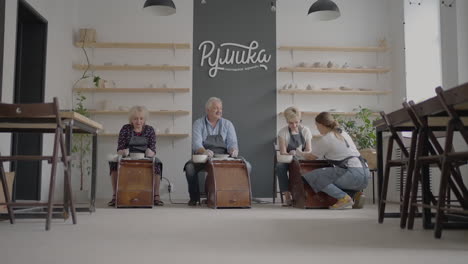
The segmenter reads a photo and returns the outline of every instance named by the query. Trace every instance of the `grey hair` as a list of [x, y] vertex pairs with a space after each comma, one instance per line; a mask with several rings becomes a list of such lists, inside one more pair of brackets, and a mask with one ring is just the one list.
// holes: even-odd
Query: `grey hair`
[[222, 104], [222, 100], [219, 98], [216, 97], [212, 97], [208, 99], [205, 105], [205, 108], [206, 110], [210, 108], [213, 103], [218, 102]]
[[129, 111], [129, 115], [128, 117], [130, 125], [132, 122], [133, 117], [139, 112], [143, 113], [143, 114], [145, 121], [148, 119], [148, 111], [146, 107], [142, 106], [133, 106]]

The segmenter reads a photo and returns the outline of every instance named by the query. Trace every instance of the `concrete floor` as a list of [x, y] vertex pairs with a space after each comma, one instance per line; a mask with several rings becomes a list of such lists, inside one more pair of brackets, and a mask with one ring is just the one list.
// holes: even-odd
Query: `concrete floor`
[[468, 263], [468, 231], [444, 230], [441, 240], [433, 238], [433, 230], [422, 230], [419, 219], [416, 223], [416, 230], [400, 230], [397, 219], [386, 219], [384, 224], [377, 224], [377, 210], [375, 206], [368, 206], [364, 209], [339, 211], [325, 210], [303, 210], [268, 204], [256, 205], [251, 209], [226, 209], [190, 208], [184, 205], [170, 205], [149, 209], [116, 209], [104, 207], [106, 201], [100, 201], [101, 206], [94, 214], [78, 213], [78, 225], [72, 225], [71, 220], [66, 221], [55, 219], [49, 232], [44, 231], [44, 220], [18, 220], [14, 226], [7, 221], [0, 222], [0, 264], [53, 263], [133, 263], [137, 264], [162, 262], [167, 263], [299, 263], [391, 263]]

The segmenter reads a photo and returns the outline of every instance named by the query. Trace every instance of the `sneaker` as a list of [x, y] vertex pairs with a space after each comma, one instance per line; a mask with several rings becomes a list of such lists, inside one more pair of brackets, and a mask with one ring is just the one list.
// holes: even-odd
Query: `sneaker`
[[362, 209], [365, 203], [365, 196], [363, 192], [359, 191], [358, 192], [357, 191], [353, 197], [354, 203], [355, 204], [351, 207], [354, 209]]
[[345, 209], [345, 208], [353, 206], [354, 203], [352, 199], [349, 195], [346, 195], [345, 197], [338, 199], [338, 201], [333, 205], [329, 207], [329, 209], [336, 210], [338, 210]]

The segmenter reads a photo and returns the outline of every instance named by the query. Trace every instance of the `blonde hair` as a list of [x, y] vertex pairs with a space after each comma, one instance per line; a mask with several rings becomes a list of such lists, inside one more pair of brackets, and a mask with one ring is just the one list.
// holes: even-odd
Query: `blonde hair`
[[130, 124], [132, 124], [132, 120], [134, 116], [135, 118], [136, 113], [141, 112], [143, 115], [145, 122], [145, 124], [148, 117], [148, 111], [146, 107], [142, 106], [133, 106], [129, 111], [129, 117], [128, 115], [129, 123]]
[[284, 116], [287, 122], [294, 121], [300, 121], [301, 119], [301, 113], [297, 107], [288, 107], [284, 112]]
[[329, 112], [321, 112], [316, 116], [315, 121], [315, 122], [324, 126], [330, 129], [335, 135], [338, 139], [344, 140], [344, 138], [341, 134], [342, 130], [339, 125], [339, 124], [333, 117]]
[[220, 98], [214, 97], [212, 97], [208, 99], [205, 105], [205, 109], [207, 110], [211, 107], [213, 103], [218, 102], [222, 104], [222, 100]]

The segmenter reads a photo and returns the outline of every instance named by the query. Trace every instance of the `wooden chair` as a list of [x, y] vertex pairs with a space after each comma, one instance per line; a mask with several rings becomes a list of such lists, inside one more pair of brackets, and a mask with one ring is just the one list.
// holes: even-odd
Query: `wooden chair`
[[336, 198], [331, 197], [325, 193], [321, 192], [317, 193], [308, 185], [310, 184], [305, 183], [303, 177], [304, 174], [313, 170], [325, 167], [329, 167], [331, 166], [327, 161], [319, 160], [301, 160], [293, 159], [289, 167], [289, 183], [293, 201], [293, 207], [304, 209], [308, 209], [313, 208], [317, 209], [320, 208], [327, 208], [337, 202]]
[[[61, 122], [58, 101], [54, 96], [53, 103], [14, 104], [8, 104], [0, 103], [0, 122], [5, 123], [21, 123], [25, 124], [38, 123], [39, 128], [35, 130], [32, 129], [24, 132], [36, 132], [40, 131], [40, 123], [44, 123], [44, 119], [53, 120], [54, 125], [54, 135], [53, 152], [52, 156], [30, 155], [0, 156], [0, 178], [4, 192], [5, 199], [8, 211], [10, 222], [12, 225], [15, 221], [13, 207], [43, 207], [47, 208], [46, 221], [46, 230], [50, 229], [52, 214], [55, 183], [58, 162], [63, 162], [65, 191], [66, 199], [64, 199], [70, 207], [73, 221], [73, 224], [76, 224], [76, 214], [72, 196], [71, 180], [68, 168], [70, 165], [70, 156], [67, 155], [63, 132], [64, 128]], [[10, 194], [7, 187], [3, 162], [8, 161], [21, 161], [19, 160], [32, 161], [46, 161], [51, 164], [51, 170], [48, 197], [47, 202], [37, 202], [33, 203], [23, 202], [12, 202]], [[59, 150], [61, 153], [61, 157], [59, 157]]]
[[[406, 195], [409, 192], [412, 181], [412, 173], [414, 169], [414, 152], [417, 138], [418, 130], [416, 129], [412, 131], [411, 143], [409, 153], [402, 139], [395, 129], [394, 125], [389, 116], [382, 111], [380, 114], [391, 134], [388, 140], [386, 161], [384, 166], [385, 170], [381, 190], [381, 196], [379, 200], [378, 217], [378, 222], [383, 223], [385, 215], [386, 203], [395, 203], [400, 204], [400, 212], [398, 215], [402, 220], [405, 215], [403, 212], [408, 210], [404, 203]], [[400, 191], [400, 198], [398, 202], [390, 201], [387, 200], [388, 185], [390, 176], [391, 168], [395, 167], [400, 167], [402, 171], [405, 167], [407, 171], [407, 176], [404, 185], [405, 189], [404, 193]], [[393, 159], [393, 148], [394, 142], [396, 142], [401, 151], [401, 156], [397, 159]], [[400, 220], [400, 225], [403, 229], [406, 224], [406, 221]]]
[[207, 176], [205, 184], [205, 190], [207, 194], [207, 206], [213, 208], [250, 208], [252, 199], [250, 180], [246, 164], [243, 160], [215, 160], [211, 159], [206, 163]]
[[[437, 100], [433, 100], [431, 104], [416, 105], [411, 101], [406, 107], [411, 110], [413, 114], [412, 118], [415, 125], [420, 126], [423, 131], [425, 137], [421, 139], [421, 149], [424, 150], [424, 146], [428, 146], [430, 151], [420, 151], [416, 158], [417, 165], [415, 170], [424, 164], [437, 164], [441, 171], [440, 185], [438, 195], [438, 199], [432, 201], [433, 206], [425, 199], [422, 204], [416, 203], [414, 197], [417, 192], [417, 187], [413, 187], [410, 205], [410, 209], [408, 223], [408, 228], [412, 230], [414, 223], [414, 212], [418, 206], [423, 207], [428, 213], [426, 219], [423, 223], [425, 228], [431, 227], [431, 224], [429, 215], [430, 209], [436, 209], [435, 237], [440, 239], [443, 226], [458, 228], [467, 228], [468, 226], [465, 216], [464, 221], [459, 221], [460, 214], [464, 215], [468, 214], [468, 189], [461, 176], [459, 166], [465, 164], [468, 159], [468, 152], [456, 152], [453, 146], [453, 138], [455, 130], [459, 131], [463, 139], [468, 145], [468, 133], [453, 106], [458, 103], [458, 94], [466, 91], [466, 87], [461, 86], [450, 90], [450, 92], [444, 92], [441, 87], [436, 88]], [[444, 149], [440, 144], [428, 124], [427, 115], [435, 113], [439, 113], [442, 109], [448, 116], [448, 122], [440, 125], [446, 128], [446, 139]], [[422, 185], [423, 196], [432, 195], [426, 184], [428, 175], [418, 171], [413, 183], [417, 185], [419, 179]], [[446, 204], [450, 198], [450, 191], [454, 194], [460, 207], [458, 208], [451, 204]], [[451, 223], [448, 222], [451, 216], [455, 216], [455, 221]]]

